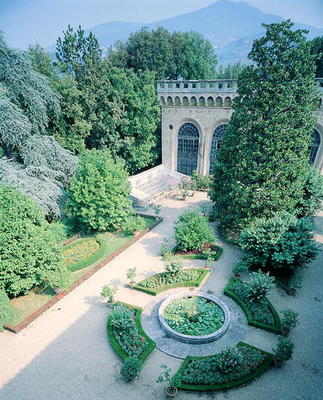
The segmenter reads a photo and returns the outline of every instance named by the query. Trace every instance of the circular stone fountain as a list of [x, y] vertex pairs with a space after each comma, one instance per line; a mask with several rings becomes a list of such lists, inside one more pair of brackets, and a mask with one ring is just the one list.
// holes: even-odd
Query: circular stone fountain
[[[225, 303], [216, 297], [200, 291], [196, 292], [184, 291], [168, 297], [160, 304], [158, 312], [158, 316], [160, 324], [165, 333], [170, 337], [184, 343], [195, 344], [204, 344], [212, 342], [218, 339], [223, 336], [229, 327], [230, 321], [230, 315], [229, 310]], [[184, 298], [191, 298], [193, 297], [198, 297], [208, 300], [206, 301], [212, 302], [222, 310], [224, 315], [224, 321], [221, 327], [217, 330], [207, 335], [199, 335], [194, 336], [183, 334], [172, 328], [169, 325], [164, 317], [164, 312], [167, 307], [176, 300]]]

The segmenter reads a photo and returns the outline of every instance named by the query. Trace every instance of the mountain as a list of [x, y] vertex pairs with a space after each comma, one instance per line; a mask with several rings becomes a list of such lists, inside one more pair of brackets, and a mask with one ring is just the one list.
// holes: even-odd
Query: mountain
[[[211, 41], [217, 50], [219, 62], [225, 64], [239, 61], [240, 60], [246, 62], [253, 40], [261, 35], [264, 31], [261, 23], [270, 23], [283, 21], [282, 17], [275, 15], [267, 14], [243, 1], [237, 3], [227, 0], [221, 0], [207, 7], [168, 19], [157, 21], [149, 24], [121, 22], [110, 22], [98, 25], [88, 30], [93, 32], [99, 40], [101, 47], [106, 48], [112, 45], [118, 40], [126, 40], [130, 33], [138, 31], [141, 27], [146, 26], [150, 29], [154, 29], [160, 25], [171, 31], [189, 31], [193, 30], [202, 34]], [[309, 38], [317, 36], [323, 35], [323, 30], [295, 22], [295, 28], [309, 29]]]

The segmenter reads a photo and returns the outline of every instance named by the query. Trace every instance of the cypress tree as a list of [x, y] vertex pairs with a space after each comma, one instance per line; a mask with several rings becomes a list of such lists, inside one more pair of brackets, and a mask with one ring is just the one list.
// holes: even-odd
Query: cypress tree
[[292, 30], [293, 23], [288, 20], [280, 23], [264, 24], [266, 31], [264, 37], [254, 41], [249, 57], [255, 63], [243, 70], [238, 79], [238, 95], [234, 102], [234, 111], [228, 128], [215, 162], [213, 185], [210, 194], [215, 206], [215, 212], [225, 233], [238, 231], [257, 217], [270, 217], [276, 212], [281, 211], [294, 212], [297, 204], [301, 202], [309, 169], [309, 149], [312, 131], [315, 121], [314, 111], [317, 107], [319, 97], [315, 83], [315, 64], [310, 53], [311, 45], [305, 38], [306, 30]]

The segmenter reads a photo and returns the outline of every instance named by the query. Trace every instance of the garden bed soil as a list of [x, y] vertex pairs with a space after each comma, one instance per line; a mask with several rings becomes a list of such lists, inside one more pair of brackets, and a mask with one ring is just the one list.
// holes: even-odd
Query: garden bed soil
[[37, 290], [37, 288], [25, 296], [21, 296], [10, 301], [14, 308], [14, 316], [10, 323], [4, 324], [4, 328], [14, 333], [18, 333], [27, 326], [44, 312], [51, 307], [90, 277], [141, 238], [149, 231], [159, 224], [163, 218], [140, 214], [146, 221], [148, 227], [136, 236], [130, 235], [125, 235], [121, 232], [115, 233], [108, 233], [100, 234], [99, 237], [106, 241], [107, 246], [104, 254], [102, 258], [93, 264], [85, 268], [79, 270], [72, 273], [72, 279], [71, 286], [66, 290], [58, 294], [55, 293], [54, 290], [48, 287], [42, 290]]

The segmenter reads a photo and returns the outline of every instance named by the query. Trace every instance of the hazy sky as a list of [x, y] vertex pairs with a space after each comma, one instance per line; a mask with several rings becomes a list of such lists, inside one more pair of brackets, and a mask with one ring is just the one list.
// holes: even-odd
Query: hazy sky
[[[12, 46], [24, 48], [37, 42], [46, 47], [55, 43], [56, 39], [69, 23], [74, 26], [81, 24], [85, 29], [101, 23], [112, 21], [152, 22], [199, 9], [216, 2], [216, 0], [0, 0], [0, 30], [5, 32], [8, 43]], [[265, 12], [291, 18], [295, 21], [318, 27], [323, 27], [323, 0], [246, 0], [246, 2], [260, 9]], [[239, 0], [231, 0], [236, 2]]]

